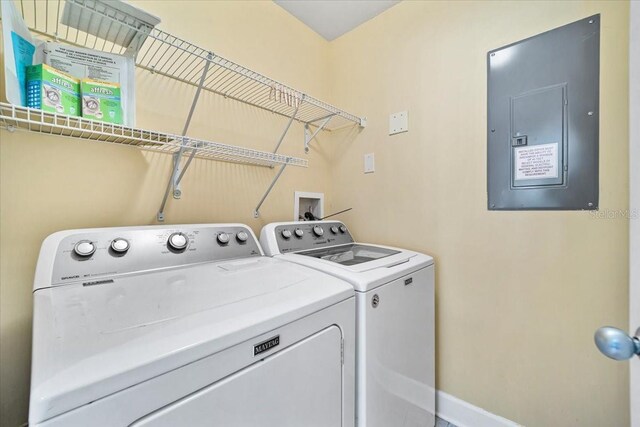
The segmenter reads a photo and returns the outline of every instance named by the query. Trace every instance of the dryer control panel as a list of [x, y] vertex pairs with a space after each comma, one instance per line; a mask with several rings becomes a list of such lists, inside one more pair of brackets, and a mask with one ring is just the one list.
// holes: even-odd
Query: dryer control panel
[[254, 235], [248, 227], [238, 224], [216, 224], [214, 225], [190, 225], [133, 227], [78, 230], [57, 233], [49, 237], [43, 245], [43, 251], [50, 250], [53, 261], [51, 282], [53, 286], [73, 282], [82, 281], [89, 285], [102, 278], [150, 270], [246, 257], [261, 256], [262, 252]]
[[277, 225], [274, 229], [275, 236], [280, 253], [296, 252], [305, 250], [352, 243], [354, 242], [353, 238], [344, 224], [338, 221], [310, 221], [308, 222], [295, 222]]

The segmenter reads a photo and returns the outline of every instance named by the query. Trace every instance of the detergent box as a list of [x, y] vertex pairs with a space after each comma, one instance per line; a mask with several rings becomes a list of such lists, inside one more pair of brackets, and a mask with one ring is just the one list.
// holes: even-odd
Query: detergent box
[[28, 66], [26, 70], [26, 85], [27, 107], [40, 109], [47, 112], [63, 114], [74, 116], [80, 116], [81, 112], [80, 95], [80, 84], [79, 80], [46, 64]]
[[102, 121], [110, 123], [119, 124], [123, 123], [120, 85], [116, 83], [106, 82], [89, 79], [81, 79], [80, 86], [82, 101], [82, 116], [89, 119]]

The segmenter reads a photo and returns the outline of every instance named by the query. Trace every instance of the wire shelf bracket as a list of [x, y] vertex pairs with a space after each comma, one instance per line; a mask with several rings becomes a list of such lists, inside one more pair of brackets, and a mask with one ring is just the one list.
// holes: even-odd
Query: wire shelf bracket
[[[183, 195], [179, 185], [197, 152], [197, 147], [194, 146], [191, 150], [191, 153], [183, 167], [180, 167], [183, 154], [185, 150], [184, 142], [178, 152], [174, 154], [173, 165], [173, 169], [162, 200], [161, 205], [157, 214], [157, 220], [160, 222], [164, 221], [164, 212], [169, 194], [173, 187], [173, 195], [174, 199], [179, 199]], [[209, 53], [201, 76], [200, 83], [195, 94], [183, 129], [182, 136], [185, 137], [189, 127], [207, 75], [213, 54]]]
[[254, 218], [258, 218], [260, 214], [259, 215], [259, 211], [262, 205], [272, 190], [278, 180], [284, 171], [288, 163], [285, 163], [281, 165], [280, 169], [265, 192], [254, 210]]
[[[254, 210], [254, 218], [259, 218], [259, 210], [262, 205], [268, 196], [278, 180], [284, 171], [288, 163], [283, 164], [278, 172], [265, 192]], [[305, 95], [303, 95], [300, 100], [283, 131], [275, 148], [274, 149], [273, 153], [276, 154], [278, 150], [290, 128], [292, 124], [295, 119], [300, 107], [304, 101]]]
[[312, 140], [317, 136], [320, 131], [322, 131], [329, 122], [336, 114], [331, 114], [326, 117], [317, 119], [315, 122], [321, 122], [318, 126], [313, 133], [311, 133], [310, 126], [311, 123], [306, 123], [304, 126], [304, 148], [305, 152], [309, 153], [309, 146]]

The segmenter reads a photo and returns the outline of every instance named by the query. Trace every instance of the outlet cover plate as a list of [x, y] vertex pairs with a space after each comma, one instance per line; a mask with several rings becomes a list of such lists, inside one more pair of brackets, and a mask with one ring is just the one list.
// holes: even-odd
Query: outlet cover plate
[[365, 174], [369, 173], [373, 173], [375, 170], [375, 160], [374, 153], [364, 154], [364, 172]]
[[399, 133], [408, 132], [408, 111], [399, 112], [390, 114], [389, 119], [389, 135], [394, 135]]

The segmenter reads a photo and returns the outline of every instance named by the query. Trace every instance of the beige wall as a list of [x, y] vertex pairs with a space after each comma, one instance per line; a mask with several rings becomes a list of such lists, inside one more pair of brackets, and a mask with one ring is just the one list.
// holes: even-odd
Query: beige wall
[[[437, 261], [438, 388], [485, 409], [528, 426], [624, 426], [628, 424], [628, 382], [626, 365], [613, 363], [600, 356], [591, 342], [594, 329], [603, 324], [626, 325], [628, 253], [627, 221], [596, 219], [587, 212], [487, 212], [485, 183], [486, 51], [598, 12], [602, 13], [601, 134], [601, 210], [628, 208], [627, 127], [627, 2], [404, 2], [334, 42], [327, 43], [271, 2], [141, 2], [142, 7], [164, 19], [160, 27], [370, 119], [368, 127], [360, 132], [353, 129], [322, 135], [309, 156], [310, 169], [289, 168], [263, 207], [263, 216], [255, 221], [250, 214], [274, 174], [274, 170], [206, 161], [195, 161], [183, 184], [184, 199], [168, 203], [167, 223], [238, 221], [250, 224], [257, 233], [266, 221], [291, 218], [293, 190], [325, 191], [328, 211], [354, 206], [354, 210], [342, 217], [362, 239], [414, 248], [433, 254]], [[0, 425], [13, 427], [26, 421], [30, 349], [31, 286], [39, 245], [45, 236], [60, 229], [118, 225], [152, 224], [167, 180], [170, 157], [96, 143], [0, 131], [0, 395]], [[266, 149], [273, 148], [285, 120], [212, 95], [204, 95], [189, 134], [224, 142]], [[194, 91], [172, 81], [138, 70], [138, 125], [179, 133]], [[393, 137], [387, 136], [388, 113], [409, 109], [411, 132]], [[294, 126], [281, 151], [302, 157], [300, 126]], [[362, 155], [376, 153], [376, 174], [362, 175]]]
[[[435, 255], [437, 266], [437, 388], [526, 426], [628, 426], [628, 364], [613, 362], [601, 356], [593, 345], [593, 333], [598, 326], [611, 324], [626, 328], [628, 300], [628, 222], [624, 219], [613, 220], [597, 219], [588, 212], [488, 212], [486, 206], [486, 51], [496, 48], [596, 13], [602, 13], [601, 59], [600, 210], [628, 209], [628, 62], [628, 2], [429, 2], [405, 1], [330, 44], [333, 103], [368, 116], [369, 126], [358, 135], [347, 132], [334, 135], [333, 203], [355, 208], [344, 217], [358, 236], [383, 243], [403, 245]], [[388, 137], [388, 114], [409, 110], [409, 133]], [[376, 173], [362, 174], [364, 153], [376, 153]]]
[[[58, 230], [74, 228], [153, 224], [168, 177], [171, 160], [169, 156], [110, 145], [23, 133], [12, 133], [2, 130], [0, 148], [0, 360], [0, 425], [14, 427], [26, 422], [28, 405], [32, 312], [31, 287], [40, 244], [47, 235]], [[328, 95], [328, 43], [272, 2], [213, 2], [143, 1], [140, 6], [162, 18], [161, 28], [294, 86], [323, 99]], [[302, 150], [302, 125], [294, 124], [279, 152], [309, 158], [310, 168], [288, 168], [261, 209], [262, 217], [254, 221], [253, 210], [277, 170], [209, 161], [194, 161], [182, 184], [183, 196], [179, 201], [171, 199], [166, 212], [166, 223], [245, 222], [258, 232], [265, 223], [293, 217], [293, 194], [295, 190], [329, 192], [327, 156], [317, 144], [307, 157]], [[188, 134], [226, 143], [272, 150], [286, 123], [286, 119], [210, 94], [204, 93]], [[137, 71], [138, 126], [177, 133], [181, 132], [195, 89], [143, 71]]]

